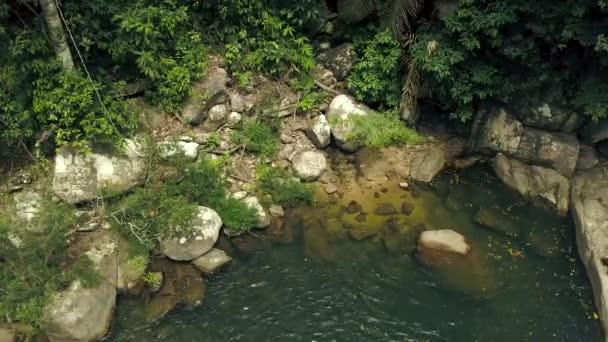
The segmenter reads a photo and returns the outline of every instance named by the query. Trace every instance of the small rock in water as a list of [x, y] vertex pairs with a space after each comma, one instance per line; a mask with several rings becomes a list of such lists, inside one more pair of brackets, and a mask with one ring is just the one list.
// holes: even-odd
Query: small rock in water
[[232, 261], [232, 258], [223, 251], [214, 247], [212, 250], [200, 257], [192, 261], [193, 265], [202, 272], [206, 274], [211, 274], [215, 272], [224, 266]]
[[354, 201], [349, 202], [349, 203], [345, 209], [345, 212], [348, 214], [354, 214], [358, 213], [362, 211], [362, 206], [357, 202], [353, 200]]
[[414, 205], [408, 202], [403, 202], [401, 208], [401, 213], [407, 216], [411, 215], [415, 207], [414, 206]]
[[[374, 198], [379, 198], [380, 196], [381, 195], [377, 192], [374, 193]], [[371, 187], [372, 186], [368, 187], [371, 188]]]
[[269, 212], [272, 217], [280, 218], [284, 217], [284, 210], [281, 206], [277, 205], [271, 205], [269, 208]]
[[420, 236], [418, 249], [431, 249], [438, 250], [465, 255], [469, 252], [471, 248], [467, 243], [464, 236], [452, 230], [429, 230], [423, 232]]
[[409, 183], [404, 181], [399, 183], [399, 187], [402, 189], [407, 190], [409, 189]]
[[331, 194], [337, 192], [337, 188], [336, 185], [330, 183], [325, 186], [325, 189], [326, 193]]
[[355, 219], [356, 221], [361, 222], [365, 222], [367, 219], [367, 214], [365, 213], [361, 213], [359, 214], [355, 217]]
[[417, 187], [413, 187], [411, 190], [411, 194], [413, 198], [419, 198], [421, 195], [421, 191]]
[[386, 188], [382, 188], [381, 191], [383, 193], [387, 193], [388, 191], [388, 189]]
[[388, 216], [397, 214], [397, 210], [393, 204], [389, 203], [382, 203], [374, 210], [374, 214], [384, 216]]

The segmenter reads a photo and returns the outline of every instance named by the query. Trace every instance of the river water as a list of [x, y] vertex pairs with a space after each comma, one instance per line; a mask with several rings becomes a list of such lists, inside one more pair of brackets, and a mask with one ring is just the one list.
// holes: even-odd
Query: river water
[[[560, 218], [543, 208], [531, 204], [507, 189], [486, 169], [479, 167], [457, 172], [446, 172], [430, 186], [400, 189], [396, 180], [374, 187], [350, 187], [340, 199], [323, 194], [316, 208], [300, 208], [290, 211], [278, 242], [270, 243], [270, 236], [249, 237], [248, 253], [239, 253], [231, 267], [207, 280], [207, 294], [203, 304], [194, 308], [180, 308], [155, 322], [144, 322], [138, 314], [138, 299], [120, 298], [111, 341], [490, 341], [599, 341], [601, 337], [592, 302], [592, 291], [576, 254], [573, 225], [568, 218]], [[463, 234], [472, 247], [470, 255], [458, 262], [444, 264], [431, 268], [423, 266], [415, 256], [416, 237], [423, 229], [453, 229]], [[486, 208], [484, 220], [506, 229], [508, 234], [479, 225], [473, 218]]]

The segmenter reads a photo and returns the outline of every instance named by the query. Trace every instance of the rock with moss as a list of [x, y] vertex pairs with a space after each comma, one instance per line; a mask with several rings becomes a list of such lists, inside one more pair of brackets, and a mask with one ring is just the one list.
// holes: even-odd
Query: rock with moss
[[209, 71], [205, 78], [197, 82], [195, 82], [182, 110], [182, 115], [185, 120], [193, 125], [200, 125], [208, 116], [208, 112], [210, 108], [217, 105], [226, 103], [226, 95], [228, 79], [227, 70], [218, 67]]
[[200, 257], [192, 261], [193, 265], [202, 272], [206, 274], [210, 274], [214, 273], [232, 261], [232, 258], [228, 255], [222, 250], [214, 248], [212, 250]]
[[271, 218], [269, 214], [260, 203], [257, 197], [253, 196], [248, 196], [242, 200], [248, 207], [254, 209], [255, 213], [256, 213], [257, 221], [254, 228], [267, 228], [271, 223]]
[[90, 288], [85, 287], [80, 281], [75, 281], [65, 290], [57, 294], [46, 308], [45, 315], [46, 325], [43, 330], [51, 342], [76, 341], [96, 341], [105, 336], [109, 329], [116, 300], [116, 288], [111, 284], [102, 280], [98, 285]]
[[351, 43], [346, 43], [319, 54], [318, 59], [321, 64], [326, 68], [331, 71], [337, 80], [338, 81], [343, 81], [349, 76], [353, 68], [355, 55], [353, 47]]
[[354, 152], [358, 150], [362, 147], [360, 143], [354, 139], [353, 134], [354, 126], [350, 119], [354, 116], [366, 116], [372, 111], [366, 106], [345, 95], [339, 95], [334, 98], [330, 104], [326, 114], [329, 122], [331, 131], [335, 142], [338, 147], [347, 152]]
[[197, 214], [193, 219], [189, 227], [184, 227], [184, 232], [168, 234], [160, 238], [160, 248], [162, 253], [173, 260], [180, 261], [189, 261], [199, 257], [211, 250], [218, 239], [219, 233], [223, 223], [219, 215], [212, 209], [206, 207], [200, 206]]
[[55, 158], [55, 163], [52, 188], [54, 193], [63, 200], [70, 203], [79, 203], [94, 200], [101, 196], [110, 194], [114, 195], [126, 192], [142, 183], [145, 173], [145, 164], [141, 150], [141, 145], [133, 139], [125, 140], [124, 152], [109, 152], [98, 150], [86, 155], [67, 148], [62, 149]]
[[324, 173], [327, 168], [327, 162], [325, 156], [322, 152], [314, 150], [316, 151], [306, 151], [297, 153], [293, 158], [292, 165], [296, 175], [303, 181], [313, 181], [317, 179]]

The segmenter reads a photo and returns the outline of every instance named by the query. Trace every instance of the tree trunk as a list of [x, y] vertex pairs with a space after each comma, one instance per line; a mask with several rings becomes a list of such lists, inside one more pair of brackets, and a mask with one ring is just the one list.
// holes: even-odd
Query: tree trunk
[[63, 25], [59, 15], [55, 0], [39, 0], [40, 5], [42, 8], [44, 16], [51, 40], [52, 40], [54, 49], [58, 58], [59, 58], [65, 71], [73, 71], [75, 68], [71, 52], [67, 43], [67, 40]]

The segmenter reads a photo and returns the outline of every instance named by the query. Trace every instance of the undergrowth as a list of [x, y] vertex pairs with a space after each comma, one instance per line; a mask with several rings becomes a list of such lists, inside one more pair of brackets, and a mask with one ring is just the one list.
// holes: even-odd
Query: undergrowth
[[298, 179], [293, 177], [287, 170], [267, 166], [263, 166], [258, 170], [256, 186], [257, 191], [263, 194], [264, 202], [269, 202], [291, 207], [301, 204], [311, 205], [315, 203], [315, 189], [312, 185], [303, 183]]

